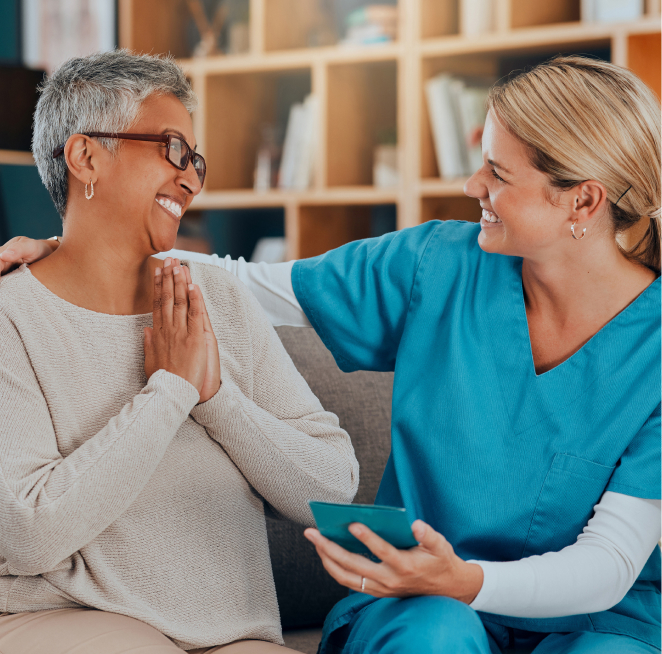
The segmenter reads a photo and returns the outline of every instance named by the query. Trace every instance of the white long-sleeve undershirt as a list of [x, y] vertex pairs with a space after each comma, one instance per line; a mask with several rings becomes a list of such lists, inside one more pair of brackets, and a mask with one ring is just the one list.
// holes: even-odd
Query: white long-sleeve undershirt
[[[620, 601], [634, 583], [661, 536], [662, 522], [659, 502], [607, 491], [594, 509], [594, 514], [575, 543], [561, 550], [510, 562], [471, 561], [482, 567], [484, 574], [483, 586], [470, 607], [484, 612], [519, 617], [541, 618], [591, 613], [609, 609]], [[238, 277], [253, 292], [274, 325], [311, 326], [293, 291], [291, 279], [292, 262], [273, 264], [247, 262], [242, 258], [237, 259], [172, 250], [157, 256], [164, 258], [168, 256], [218, 265]]]

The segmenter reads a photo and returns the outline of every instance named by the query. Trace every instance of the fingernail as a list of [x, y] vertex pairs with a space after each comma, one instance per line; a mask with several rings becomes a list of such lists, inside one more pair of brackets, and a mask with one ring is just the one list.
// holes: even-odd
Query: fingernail
[[349, 530], [352, 534], [356, 536], [360, 536], [363, 532], [362, 528], [358, 525], [350, 525]]
[[15, 251], [11, 249], [6, 249], [2, 254], [10, 255], [11, 256], [15, 255]]
[[164, 267], [170, 266], [172, 261], [170, 257], [166, 258], [164, 263]]
[[175, 275], [179, 274], [180, 270], [179, 267], [174, 267], [173, 270], [173, 274]]
[[189, 291], [190, 291], [194, 290], [194, 286], [193, 284], [189, 284], [188, 287]]
[[155, 276], [157, 276], [161, 275], [162, 270], [160, 269], [162, 268], [158, 267], [155, 270]]

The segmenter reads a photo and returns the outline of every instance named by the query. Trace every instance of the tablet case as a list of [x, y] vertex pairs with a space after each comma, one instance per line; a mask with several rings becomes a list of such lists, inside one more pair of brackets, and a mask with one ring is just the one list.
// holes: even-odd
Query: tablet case
[[404, 508], [357, 504], [338, 504], [315, 501], [309, 502], [317, 527], [321, 534], [353, 553], [370, 554], [370, 550], [351, 534], [348, 529], [349, 525], [356, 522], [365, 525], [382, 538], [398, 549], [407, 549], [419, 545], [411, 532], [411, 522]]

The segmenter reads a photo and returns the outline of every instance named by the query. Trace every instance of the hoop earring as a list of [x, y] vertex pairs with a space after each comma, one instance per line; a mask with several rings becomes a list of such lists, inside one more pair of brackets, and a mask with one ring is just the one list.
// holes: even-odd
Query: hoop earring
[[586, 228], [583, 229], [581, 237], [580, 235], [578, 238], [575, 234], [575, 229], [576, 220], [571, 226], [571, 230], [573, 239], [577, 240], [581, 240], [585, 235], [586, 231]]
[[92, 180], [90, 179], [91, 192], [88, 196], [88, 186], [86, 183], [85, 188], [85, 196], [88, 201], [94, 197], [94, 188]]

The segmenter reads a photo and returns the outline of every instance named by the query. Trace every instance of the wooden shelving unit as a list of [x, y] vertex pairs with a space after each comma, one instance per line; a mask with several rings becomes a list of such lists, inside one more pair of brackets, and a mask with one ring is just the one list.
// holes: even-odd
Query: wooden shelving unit
[[[320, 18], [316, 0], [250, 0], [250, 50], [247, 54], [196, 59], [185, 58], [184, 27], [188, 20], [185, 0], [120, 0], [120, 45], [141, 52], [171, 52], [180, 60], [201, 102], [193, 120], [199, 149], [206, 157], [209, 173], [204, 192], [195, 199], [194, 209], [225, 208], [283, 207], [290, 258], [308, 257], [370, 234], [370, 206], [396, 204], [398, 229], [415, 225], [425, 220], [454, 218], [474, 220], [479, 217], [479, 204], [463, 195], [464, 180], [439, 180], [423, 89], [426, 79], [441, 72], [487, 76], [502, 73], [503, 61], [513, 58], [610, 49], [612, 62], [634, 69], [660, 96], [660, 0], [646, 0], [646, 16], [637, 22], [612, 24], [584, 24], [579, 21], [579, 0], [497, 0], [497, 30], [473, 39], [458, 34], [458, 0], [399, 0], [399, 30], [397, 42], [376, 46], [307, 48], [308, 36]], [[311, 90], [320, 99], [321, 115], [313, 187], [304, 192], [276, 191], [256, 193], [251, 189], [260, 125], [273, 120], [279, 84], [299, 89], [300, 101]], [[379, 131], [386, 129], [397, 132], [401, 184], [394, 189], [372, 187], [372, 155]]]

